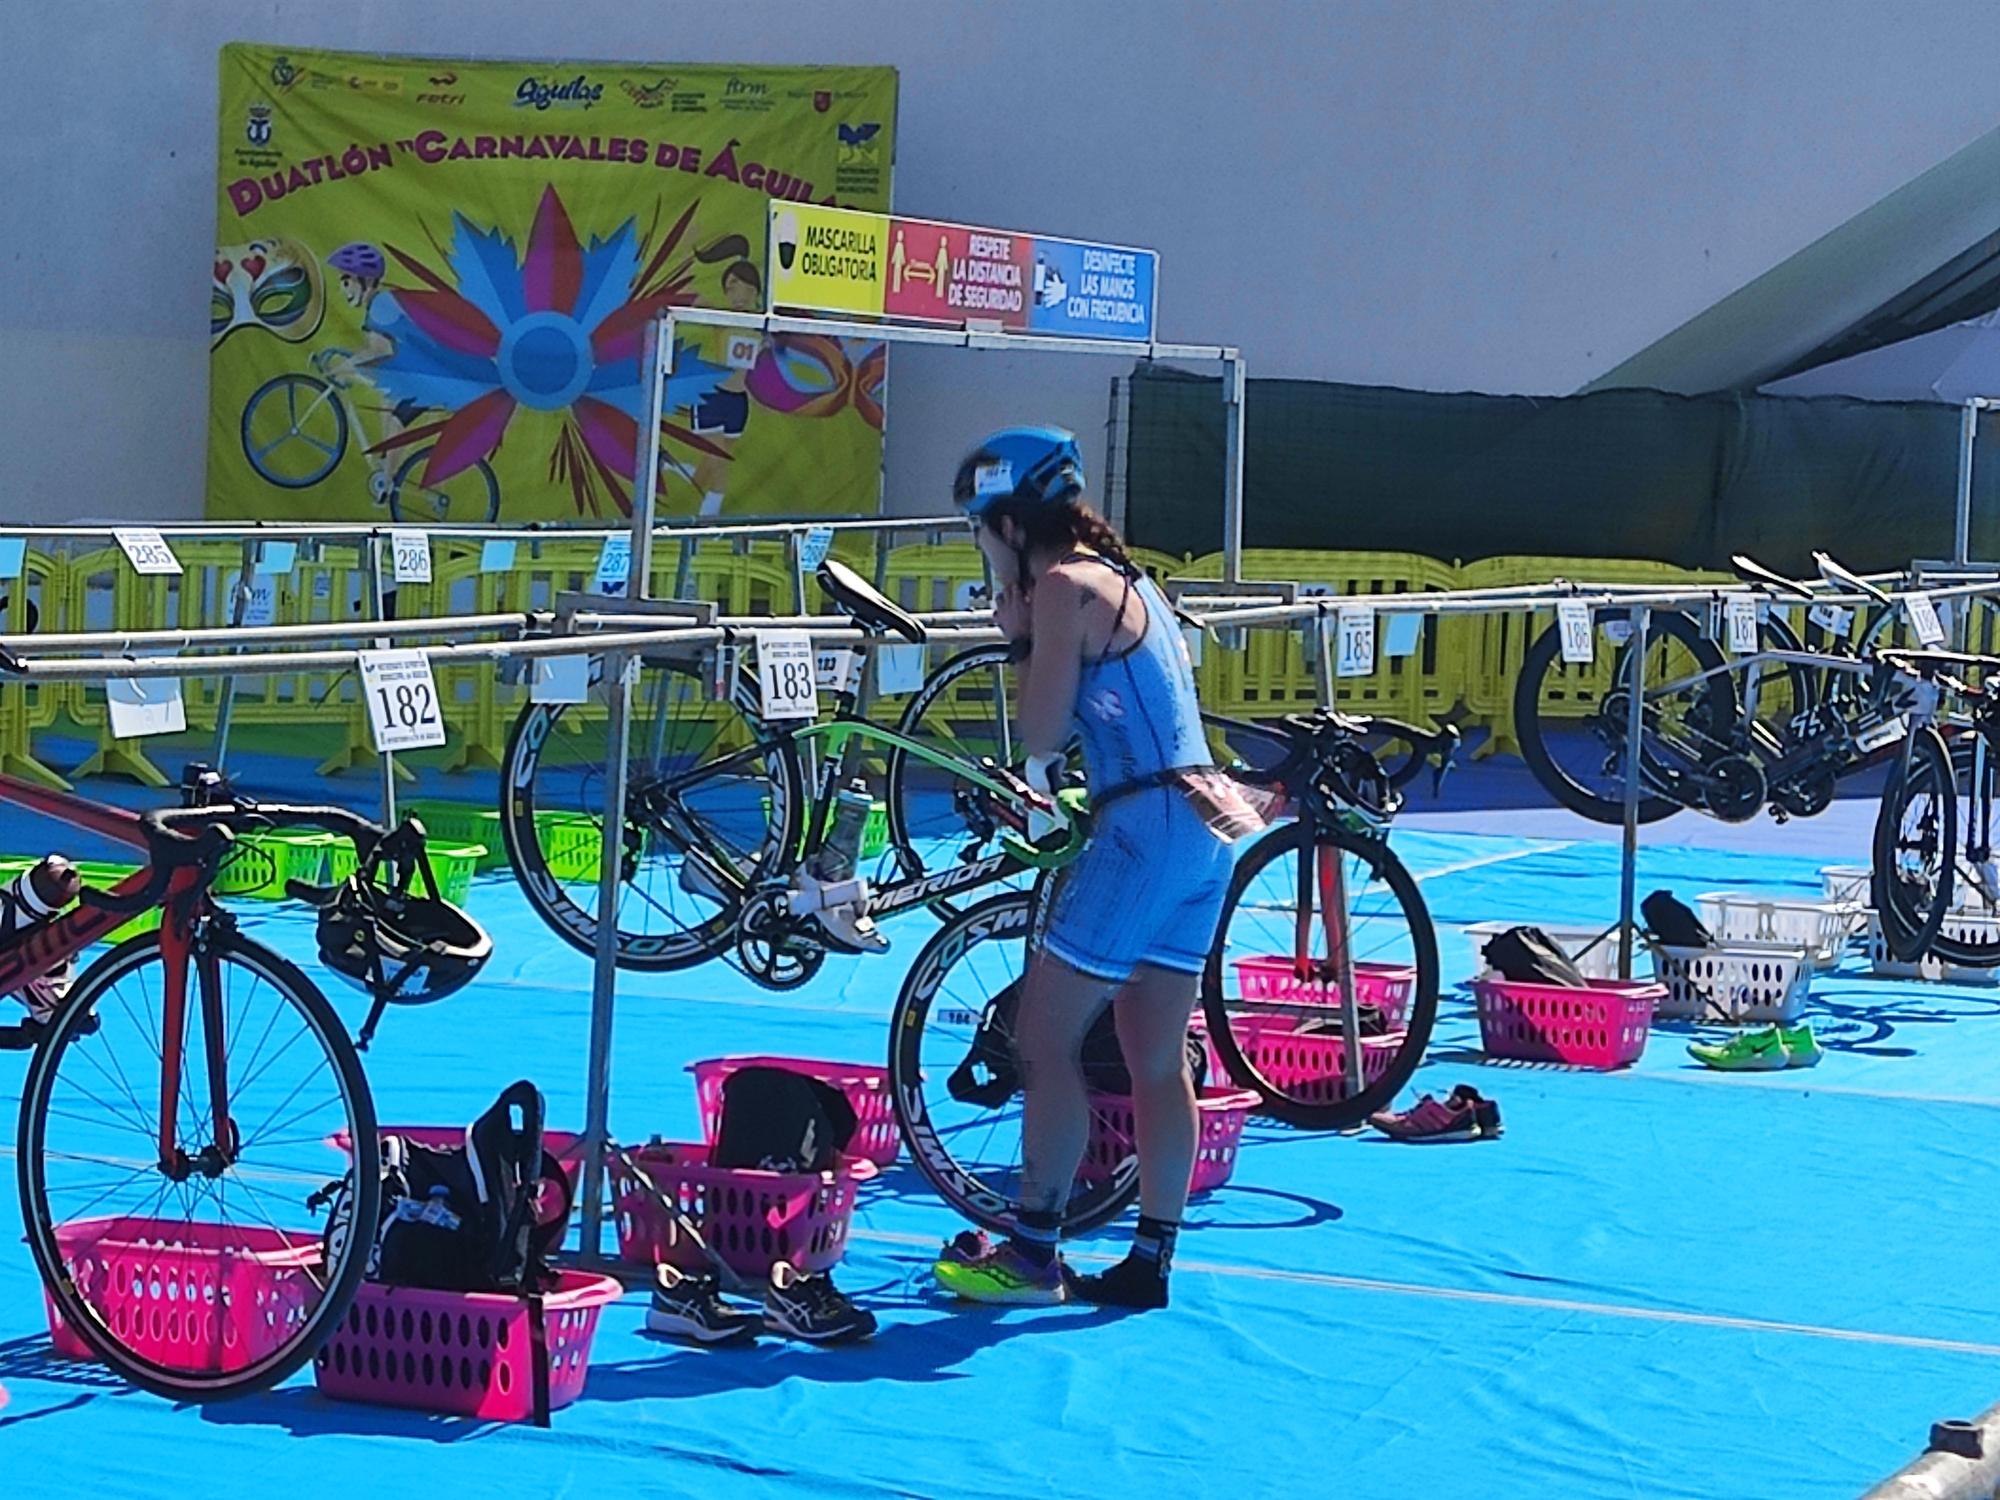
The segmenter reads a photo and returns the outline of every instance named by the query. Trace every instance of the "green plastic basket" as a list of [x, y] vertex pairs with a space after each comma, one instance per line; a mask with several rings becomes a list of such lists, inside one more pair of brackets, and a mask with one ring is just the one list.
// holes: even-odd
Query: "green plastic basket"
[[268, 900], [286, 899], [286, 883], [292, 879], [312, 884], [323, 883], [329, 850], [336, 845], [351, 850], [351, 845], [324, 832], [278, 832], [241, 835], [218, 868], [212, 888], [216, 894]]
[[549, 873], [560, 882], [594, 881], [599, 878], [602, 848], [601, 830], [597, 821], [583, 814], [562, 812], [537, 812], [535, 816], [538, 843]]
[[442, 800], [417, 799], [402, 805], [402, 811], [419, 819], [423, 823], [428, 840], [443, 845], [468, 846], [479, 845], [484, 850], [477, 868], [481, 873], [507, 865], [499, 812], [476, 805]]
[[[878, 800], [873, 803], [864, 824], [857, 857], [866, 860], [875, 859], [884, 853], [890, 845], [886, 803]], [[830, 831], [838, 809], [837, 801], [829, 805], [824, 827]], [[766, 797], [761, 800], [763, 813], [768, 823], [772, 810], [770, 798]], [[805, 839], [802, 831], [799, 852], [804, 852]]]
[[[481, 845], [457, 845], [426, 841], [426, 850], [443, 900], [462, 906], [469, 900], [473, 877], [487, 849]], [[334, 842], [328, 849], [328, 879], [338, 885], [355, 873], [357, 858], [352, 842], [342, 839]], [[420, 877], [416, 885], [421, 889]]]

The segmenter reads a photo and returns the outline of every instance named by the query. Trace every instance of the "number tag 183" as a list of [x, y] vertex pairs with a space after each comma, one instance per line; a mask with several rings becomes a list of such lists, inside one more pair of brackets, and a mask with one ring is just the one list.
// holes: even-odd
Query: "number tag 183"
[[369, 651], [359, 654], [359, 667], [376, 749], [385, 752], [444, 746], [446, 739], [435, 683], [427, 654], [417, 650]]
[[807, 631], [767, 630], [755, 632], [761, 718], [767, 721], [817, 718], [818, 707], [814, 649]]

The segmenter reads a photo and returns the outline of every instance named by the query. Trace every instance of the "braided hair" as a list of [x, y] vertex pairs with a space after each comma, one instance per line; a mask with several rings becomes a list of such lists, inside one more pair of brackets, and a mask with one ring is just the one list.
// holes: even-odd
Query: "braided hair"
[[1068, 551], [1082, 544], [1109, 560], [1129, 580], [1137, 580], [1142, 572], [1129, 556], [1123, 541], [1114, 527], [1079, 497], [1054, 505], [1016, 501], [1010, 497], [993, 505], [987, 514], [990, 519], [1011, 518], [1022, 533], [1022, 575], [1026, 574], [1025, 561], [1027, 553], [1038, 550]]

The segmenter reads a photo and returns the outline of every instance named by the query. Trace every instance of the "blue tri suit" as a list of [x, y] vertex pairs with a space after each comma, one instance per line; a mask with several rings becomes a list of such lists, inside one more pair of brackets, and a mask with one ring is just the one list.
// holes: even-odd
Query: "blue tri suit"
[[1130, 583], [1145, 607], [1146, 621], [1139, 640], [1123, 651], [1083, 663], [1074, 714], [1095, 814], [1089, 845], [1057, 882], [1042, 941], [1046, 950], [1086, 975], [1122, 984], [1141, 963], [1193, 975], [1202, 972], [1215, 933], [1233, 864], [1229, 850], [1180, 789], [1157, 779], [1167, 771], [1214, 766], [1200, 719], [1191, 664], [1171, 608], [1154, 582], [1144, 576]]

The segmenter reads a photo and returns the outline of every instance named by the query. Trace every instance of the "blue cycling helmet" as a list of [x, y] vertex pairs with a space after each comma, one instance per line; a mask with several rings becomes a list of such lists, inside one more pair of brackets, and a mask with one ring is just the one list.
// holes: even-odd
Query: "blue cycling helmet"
[[962, 462], [953, 485], [953, 501], [973, 517], [982, 516], [998, 505], [1009, 502], [1031, 507], [1060, 505], [1080, 497], [1087, 487], [1082, 457], [1074, 434], [1062, 428], [1021, 426], [1003, 429], [992, 434]]
[[374, 245], [364, 242], [351, 242], [332, 252], [327, 258], [327, 264], [334, 270], [366, 280], [380, 281], [383, 277], [386, 269], [384, 257]]

